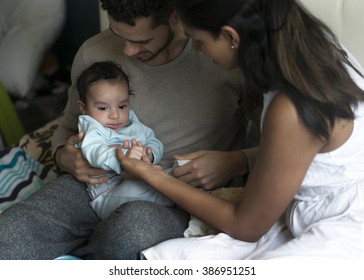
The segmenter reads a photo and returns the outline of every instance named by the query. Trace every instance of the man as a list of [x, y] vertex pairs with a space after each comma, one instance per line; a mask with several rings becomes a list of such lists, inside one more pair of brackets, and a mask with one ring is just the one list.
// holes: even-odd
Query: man
[[[0, 215], [0, 258], [53, 258], [61, 254], [70, 253], [85, 258], [108, 259], [138, 259], [140, 251], [165, 240], [182, 236], [190, 216], [177, 207], [170, 208], [143, 201], [137, 201], [123, 204], [107, 219], [100, 222], [89, 206], [89, 199], [84, 183], [98, 184], [107, 178], [91, 178], [103, 172], [89, 166], [75, 145], [84, 135], [77, 132], [77, 118], [80, 113], [77, 105], [78, 95], [75, 81], [82, 70], [96, 61], [111, 60], [120, 64], [130, 79], [130, 86], [134, 93], [131, 97], [130, 105], [143, 123], [152, 128], [166, 148], [161, 164], [163, 168], [171, 167], [176, 159], [191, 159], [188, 164], [174, 169], [173, 173], [176, 177], [197, 187], [210, 189], [227, 184], [233, 177], [244, 173], [247, 168], [244, 154], [240, 151], [245, 139], [245, 121], [240, 84], [241, 78], [239, 72], [225, 72], [193, 48], [168, 0], [155, 0], [151, 1], [133, 0], [121, 1], [101, 0], [102, 6], [109, 15], [110, 29], [86, 41], [75, 56], [72, 71], [72, 85], [69, 91], [69, 99], [64, 112], [64, 116], [53, 138], [53, 150], [58, 168], [64, 173], [54, 182], [46, 186], [26, 201]], [[10, 230], [3, 229], [11, 222]]]

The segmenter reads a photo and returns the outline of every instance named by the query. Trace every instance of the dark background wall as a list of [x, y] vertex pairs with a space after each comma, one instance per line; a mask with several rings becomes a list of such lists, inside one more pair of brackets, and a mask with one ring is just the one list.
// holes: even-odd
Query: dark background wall
[[66, 18], [62, 31], [50, 51], [57, 61], [59, 66], [58, 71], [47, 78], [48, 84], [36, 91], [34, 97], [26, 101], [16, 101], [15, 106], [23, 126], [26, 133], [31, 132], [41, 127], [45, 124], [61, 115], [66, 104], [68, 95], [67, 92], [70, 82], [70, 70], [75, 54], [84, 41], [89, 38], [100, 32], [99, 15], [99, 0], [66, 0], [67, 7]]
[[67, 12], [65, 24], [59, 38], [56, 42], [53, 48], [58, 57], [60, 65], [63, 66], [71, 65], [75, 54], [83, 42], [88, 38], [96, 34], [100, 31], [99, 22], [99, 0], [66, 0], [67, 6]]

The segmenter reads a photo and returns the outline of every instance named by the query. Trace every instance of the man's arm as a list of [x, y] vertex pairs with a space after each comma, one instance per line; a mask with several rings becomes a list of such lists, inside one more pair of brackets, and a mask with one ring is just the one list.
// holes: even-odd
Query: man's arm
[[78, 129], [77, 127], [78, 121], [78, 117], [80, 113], [78, 105], [79, 96], [76, 85], [78, 77], [82, 71], [86, 66], [82, 58], [82, 46], [77, 53], [72, 64], [71, 75], [71, 85], [68, 91], [68, 98], [67, 103], [64, 110], [63, 115], [57, 128], [53, 136], [52, 141], [52, 154], [54, 158], [57, 150], [60, 146], [65, 146], [70, 137], [78, 133]]

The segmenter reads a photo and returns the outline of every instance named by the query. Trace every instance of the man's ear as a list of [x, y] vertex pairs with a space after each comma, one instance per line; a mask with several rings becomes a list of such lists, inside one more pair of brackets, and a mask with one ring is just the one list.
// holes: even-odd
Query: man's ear
[[230, 41], [230, 44], [232, 48], [238, 48], [240, 42], [240, 38], [237, 32], [233, 27], [226, 25], [224, 25], [221, 29], [221, 33], [224, 37]]
[[79, 109], [82, 114], [86, 114], [86, 105], [80, 100], [78, 100], [78, 103]]
[[175, 24], [179, 23], [180, 21], [180, 20], [177, 14], [176, 10], [175, 10], [171, 13], [170, 18], [170, 23]]

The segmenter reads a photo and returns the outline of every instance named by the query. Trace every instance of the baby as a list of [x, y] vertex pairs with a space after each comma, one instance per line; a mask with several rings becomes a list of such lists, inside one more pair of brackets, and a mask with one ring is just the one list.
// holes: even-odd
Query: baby
[[92, 200], [90, 204], [100, 218], [105, 219], [123, 203], [136, 200], [148, 200], [166, 206], [174, 205], [171, 201], [141, 181], [124, 180], [120, 175], [122, 169], [116, 157], [116, 145], [121, 146], [126, 156], [155, 164], [159, 162], [163, 154], [163, 145], [155, 136], [153, 131], [139, 121], [134, 111], [129, 108], [129, 96], [131, 92], [128, 78], [119, 65], [109, 61], [95, 63], [83, 71], [79, 77], [77, 85], [80, 98], [78, 102], [80, 112], [78, 128], [80, 132], [85, 132], [84, 138], [78, 145], [87, 161], [94, 167], [103, 169], [111, 173], [108, 181], [102, 184], [88, 186], [88, 191]]

